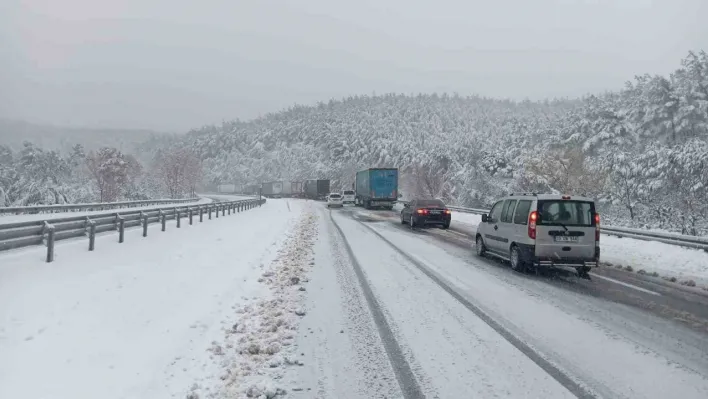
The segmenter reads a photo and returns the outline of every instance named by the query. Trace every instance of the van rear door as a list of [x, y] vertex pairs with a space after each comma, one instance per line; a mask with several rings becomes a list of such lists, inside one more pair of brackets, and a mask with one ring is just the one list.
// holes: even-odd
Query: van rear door
[[536, 230], [536, 256], [544, 258], [575, 260], [593, 260], [595, 255], [595, 205], [592, 201], [565, 199], [553, 199], [551, 200], [539, 200], [537, 205], [538, 219]]

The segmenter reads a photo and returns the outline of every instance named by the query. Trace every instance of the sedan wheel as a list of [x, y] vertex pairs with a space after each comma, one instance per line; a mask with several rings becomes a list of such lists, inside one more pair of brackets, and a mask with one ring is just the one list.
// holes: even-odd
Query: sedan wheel
[[411, 216], [409, 222], [411, 230], [413, 230], [415, 227], [415, 221], [412, 215]]
[[405, 223], [403, 212], [401, 212], [400, 216], [401, 224], [405, 224], [406, 222]]

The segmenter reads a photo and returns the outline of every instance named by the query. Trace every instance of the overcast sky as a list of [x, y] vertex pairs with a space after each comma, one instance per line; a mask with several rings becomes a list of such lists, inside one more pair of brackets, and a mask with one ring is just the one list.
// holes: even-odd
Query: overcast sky
[[708, 49], [708, 0], [689, 0], [263, 0], [0, 0], [0, 116], [61, 125], [155, 129], [175, 132], [235, 118], [247, 119], [297, 103], [311, 104], [353, 94], [444, 91], [520, 99], [578, 95], [619, 88], [637, 73], [669, 74], [690, 50]]

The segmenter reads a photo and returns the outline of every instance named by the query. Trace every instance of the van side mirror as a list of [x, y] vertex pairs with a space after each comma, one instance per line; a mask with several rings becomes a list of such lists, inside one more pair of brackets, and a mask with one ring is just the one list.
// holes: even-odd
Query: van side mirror
[[481, 216], [481, 220], [483, 223], [487, 223], [489, 219], [487, 214], [482, 214]]

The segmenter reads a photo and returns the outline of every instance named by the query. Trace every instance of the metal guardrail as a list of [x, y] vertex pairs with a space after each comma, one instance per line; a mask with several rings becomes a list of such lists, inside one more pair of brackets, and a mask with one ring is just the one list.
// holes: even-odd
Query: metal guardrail
[[65, 212], [84, 211], [91, 211], [127, 208], [169, 204], [176, 204], [191, 203], [199, 201], [199, 197], [184, 199], [170, 199], [150, 200], [128, 201], [119, 202], [99, 203], [67, 204], [27, 206], [15, 207], [0, 207], [0, 215], [9, 214], [24, 214], [51, 213]]
[[222, 216], [244, 211], [264, 204], [266, 200], [252, 199], [247, 199], [206, 204], [170, 207], [165, 206], [143, 210], [131, 210], [124, 212], [116, 212], [96, 214], [88, 216], [65, 217], [35, 221], [0, 224], [0, 251], [36, 245], [47, 245], [47, 262], [52, 262], [54, 258], [54, 245], [56, 241], [85, 236], [89, 237], [88, 250], [92, 252], [95, 248], [95, 236], [100, 233], [110, 231], [118, 231], [118, 243], [124, 243], [124, 232], [126, 228], [142, 226], [143, 230], [143, 237], [147, 237], [148, 226], [153, 223], [161, 223], [162, 231], [166, 231], [166, 220], [175, 220], [177, 229], [181, 227], [182, 217], [186, 218], [191, 226], [195, 216], [199, 218], [199, 222], [203, 222], [205, 214], [211, 220], [213, 214], [218, 219], [220, 211]]
[[[708, 251], [708, 238], [669, 233], [660, 232], [611, 226], [605, 226], [600, 228], [602, 233], [608, 235], [631, 238], [647, 241], [652, 241]], [[476, 214], [487, 214], [489, 209], [470, 208], [454, 206], [446, 206], [451, 210], [460, 212]], [[397, 201], [403, 204], [408, 203], [408, 201]]]

